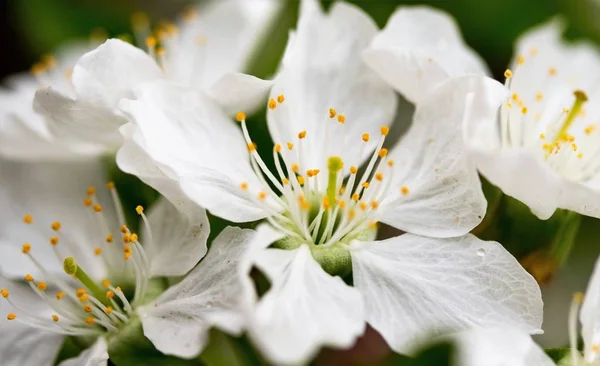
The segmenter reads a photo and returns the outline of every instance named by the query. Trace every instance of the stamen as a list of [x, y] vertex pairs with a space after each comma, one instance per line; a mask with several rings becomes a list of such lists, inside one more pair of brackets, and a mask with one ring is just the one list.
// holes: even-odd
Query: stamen
[[576, 292], [573, 297], [569, 311], [568, 324], [568, 329], [572, 360], [572, 365], [577, 366], [579, 357], [578, 356], [579, 352], [577, 349], [577, 324], [578, 320], [577, 318], [580, 306], [583, 302], [584, 296], [582, 292]]

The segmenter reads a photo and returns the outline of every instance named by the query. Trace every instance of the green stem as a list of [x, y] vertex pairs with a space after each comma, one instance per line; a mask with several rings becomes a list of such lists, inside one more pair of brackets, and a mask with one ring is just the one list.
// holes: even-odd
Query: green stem
[[578, 231], [580, 227], [582, 216], [574, 211], [567, 211], [554, 239], [550, 248], [550, 256], [557, 261], [558, 266], [562, 266], [569, 256], [573, 248]]

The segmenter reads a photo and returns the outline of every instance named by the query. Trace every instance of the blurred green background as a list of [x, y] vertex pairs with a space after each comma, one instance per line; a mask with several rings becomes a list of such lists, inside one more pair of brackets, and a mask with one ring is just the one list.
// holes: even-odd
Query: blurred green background
[[[27, 69], [43, 54], [48, 53], [67, 40], [88, 38], [92, 32], [103, 29], [112, 37], [130, 32], [130, 15], [136, 11], [145, 11], [154, 21], [173, 20], [182, 9], [195, 3], [188, 0], [0, 0], [0, 39], [4, 57], [0, 58], [0, 78]], [[349, 0], [365, 9], [382, 28], [397, 6], [407, 4], [427, 4], [447, 11], [455, 17], [467, 42], [486, 60], [494, 75], [500, 79], [511, 57], [514, 41], [523, 31], [560, 13], [569, 21], [568, 38], [586, 37], [600, 42], [600, 0], [445, 0], [429, 1], [373, 0]], [[545, 347], [564, 347], [567, 343], [567, 313], [573, 291], [584, 291], [594, 262], [600, 251], [600, 227], [597, 220], [585, 218], [572, 255], [550, 284], [543, 287], [545, 306], [545, 335], [536, 338]], [[315, 362], [320, 365], [363, 364], [446, 365], [449, 348], [440, 345], [413, 361], [392, 356], [380, 337], [372, 330], [350, 351], [324, 351]], [[284, 11], [273, 26], [271, 36], [260, 45], [260, 59], [251, 63], [248, 71], [260, 77], [269, 77], [274, 71], [283, 51], [289, 29], [294, 27], [298, 11], [298, 0], [279, 0], [286, 3]], [[261, 135], [263, 141], [270, 141], [261, 113], [255, 119], [254, 136]], [[402, 102], [396, 123], [404, 125], [409, 123], [412, 110], [410, 105]], [[536, 247], [534, 236], [529, 243], [505, 243], [513, 253], [522, 253], [524, 247]], [[131, 191], [136, 200], [132, 205], [143, 203], [144, 196]], [[223, 228], [225, 223], [212, 220], [215, 227]], [[258, 138], [259, 145], [271, 146]], [[213, 228], [213, 236], [220, 230]], [[325, 0], [328, 7], [333, 1]]]

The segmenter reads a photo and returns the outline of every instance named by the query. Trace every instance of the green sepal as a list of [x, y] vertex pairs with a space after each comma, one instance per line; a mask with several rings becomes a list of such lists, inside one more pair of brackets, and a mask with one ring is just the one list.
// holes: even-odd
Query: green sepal
[[[555, 362], [557, 366], [575, 366], [572, 361], [572, 356], [571, 352], [572, 352], [570, 348], [552, 348], [550, 349], [545, 349], [546, 354]], [[579, 364], [583, 364], [583, 359], [580, 353], [578, 351], [576, 356], [579, 360]]]

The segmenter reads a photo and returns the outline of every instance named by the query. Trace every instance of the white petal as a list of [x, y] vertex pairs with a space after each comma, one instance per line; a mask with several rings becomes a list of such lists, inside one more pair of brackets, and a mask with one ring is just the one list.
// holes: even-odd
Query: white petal
[[234, 115], [238, 112], [243, 111], [250, 115], [263, 106], [266, 101], [269, 92], [274, 82], [267, 80], [263, 80], [250, 75], [235, 73], [231, 73], [223, 76], [214, 83], [208, 91], [208, 95], [216, 101], [229, 115]]
[[106, 366], [109, 358], [106, 340], [101, 336], [91, 347], [83, 351], [78, 357], [74, 358], [68, 359], [60, 363], [59, 366]]
[[447, 339], [453, 341], [456, 347], [453, 357], [453, 364], [464, 366], [552, 366], [555, 365], [551, 358], [546, 354], [542, 348], [533, 341], [529, 335], [516, 329], [506, 328], [496, 328], [486, 329], [480, 328], [472, 330], [458, 333], [453, 336], [447, 337]]
[[415, 103], [425, 96], [426, 92], [446, 79], [471, 74], [479, 74], [484, 75], [489, 73], [484, 62], [462, 39], [458, 26], [450, 15], [442, 11], [426, 6], [400, 6], [390, 18], [386, 26], [373, 40], [372, 45], [363, 53], [364, 61], [385, 80], [409, 100]]
[[596, 264], [593, 273], [588, 284], [583, 305], [582, 304], [580, 315], [580, 320], [582, 327], [582, 335], [584, 342], [584, 353], [586, 361], [591, 363], [597, 361], [599, 354], [596, 352], [592, 352], [592, 348], [600, 343], [600, 311], [600, 257], [596, 262]]
[[[139, 128], [139, 137], [136, 142], [155, 161], [161, 165], [162, 169], [167, 168], [179, 178], [182, 189], [190, 198], [216, 215], [232, 221], [252, 221], [264, 217], [267, 213], [255, 203], [258, 191], [264, 189], [250, 166], [247, 146], [238, 127], [224, 115], [218, 106], [199, 92], [183, 88], [164, 82], [147, 83], [138, 90], [137, 100], [123, 100], [120, 107], [129, 120], [135, 123]], [[248, 192], [243, 191], [240, 187], [241, 182], [247, 182], [249, 186]]]
[[[46, 366], [52, 366], [61, 348], [65, 336], [52, 332], [32, 327], [19, 322], [20, 317], [26, 318], [22, 313], [15, 309], [3, 299], [0, 308], [0, 359], [1, 365]], [[28, 311], [43, 316], [47, 315], [48, 325], [52, 326], [49, 309], [43, 301], [28, 286], [8, 282], [0, 279], [0, 288], [6, 288], [17, 303]], [[6, 316], [10, 313], [14, 313], [18, 316], [16, 320], [9, 321]]]
[[332, 277], [323, 270], [313, 258], [307, 246], [303, 246], [290, 252], [272, 248], [265, 251], [259, 267], [274, 266], [268, 273], [271, 278], [271, 287], [258, 304], [252, 322], [250, 333], [254, 340], [272, 362], [279, 364], [306, 363], [323, 345], [339, 348], [349, 348], [364, 331], [365, 327], [362, 302], [359, 291], [345, 284], [339, 277]]
[[75, 100], [52, 87], [36, 90], [34, 101], [34, 110], [43, 116], [47, 122], [50, 132], [58, 138], [72, 140], [80, 138], [93, 144], [104, 144], [106, 150], [120, 142], [120, 137], [118, 133], [118, 127], [126, 121], [120, 116], [113, 113], [112, 109], [105, 106], [91, 103], [84, 100]]
[[214, 0], [200, 3], [197, 9], [198, 15], [191, 21], [184, 21], [179, 25], [180, 32], [177, 44], [167, 44], [167, 74], [169, 78], [183, 85], [193, 87], [199, 90], [208, 90], [215, 82], [228, 73], [242, 72], [247, 66], [257, 47], [275, 16], [284, 4], [280, 1], [264, 0], [254, 0], [250, 2], [243, 0]]
[[[106, 182], [101, 162], [97, 161], [78, 163], [32, 163], [0, 161], [0, 248], [0, 268], [4, 275], [14, 278], [22, 278], [27, 272], [39, 278], [40, 272], [27, 257], [21, 253], [21, 246], [25, 243], [30, 243], [32, 247], [30, 254], [50, 272], [64, 274], [63, 263], [59, 263], [49, 242], [49, 237], [57, 234], [51, 230], [51, 224], [55, 221], [62, 223], [59, 247], [63, 254], [74, 256], [81, 267], [94, 278], [103, 278], [106, 274], [106, 269], [102, 260], [95, 256], [93, 250], [98, 245], [95, 239], [103, 239], [109, 233], [99, 233], [98, 223], [83, 205], [87, 187], [100, 184], [101, 188]], [[115, 214], [110, 204], [107, 191], [98, 189], [98, 197], [104, 208], [104, 212], [110, 224], [114, 218]], [[33, 224], [27, 225], [22, 220], [27, 213], [33, 217]]]
[[[429, 93], [417, 106], [412, 127], [390, 154], [390, 158], [394, 160], [394, 173], [389, 192], [381, 204], [381, 221], [407, 232], [436, 237], [447, 237], [463, 235], [468, 232], [480, 222], [485, 214], [486, 204], [475, 167], [468, 157], [463, 135], [463, 124], [495, 117], [497, 108], [505, 96], [504, 87], [499, 83], [486, 77], [478, 76], [466, 76], [445, 81]], [[402, 186], [408, 187], [408, 194], [402, 192]]]
[[154, 302], [138, 310], [141, 317], [145, 335], [149, 338], [158, 350], [166, 354], [186, 358], [196, 357], [202, 350], [208, 340], [208, 332], [211, 327], [215, 326], [228, 332], [238, 334], [245, 321], [239, 309], [247, 300], [239, 294], [244, 291], [241, 277], [236, 274], [239, 262], [243, 257], [254, 232], [251, 230], [228, 227], [215, 239], [208, 254], [200, 264], [178, 284], [170, 288]]
[[536, 282], [499, 243], [482, 241], [471, 235], [450, 239], [435, 239], [405, 234], [398, 237], [383, 241], [363, 243], [355, 242], [357, 248], [352, 254], [354, 285], [362, 293], [366, 306], [366, 320], [382, 334], [392, 349], [400, 353], [408, 353], [414, 350], [415, 345], [422, 344], [428, 337], [476, 327], [512, 326], [533, 333], [539, 333], [542, 320], [542, 302], [540, 290]]
[[162, 198], [152, 206], [147, 216], [149, 221], [153, 239], [149, 239], [148, 230], [142, 230], [142, 238], [150, 263], [150, 276], [180, 276], [185, 274], [193, 268], [207, 252], [206, 241], [211, 230], [205, 210], [189, 200], [181, 200], [172, 204], [167, 198]]
[[[271, 92], [271, 97], [276, 100], [279, 95], [284, 95], [285, 101], [272, 110], [268, 110], [268, 126], [275, 143], [294, 142], [301, 151], [300, 170], [317, 169], [326, 172], [327, 157], [340, 156], [347, 167], [354, 165], [359, 166], [378, 141], [380, 126], [391, 124], [396, 106], [396, 95], [383, 81], [362, 62], [360, 52], [367, 46], [377, 30], [376, 24], [358, 7], [342, 2], [334, 3], [328, 15], [323, 14], [316, 2], [303, 2], [303, 10], [298, 21], [298, 27], [288, 45], [282, 69]], [[370, 133], [373, 137], [361, 156], [362, 133]], [[346, 117], [345, 125], [330, 117], [330, 107]], [[304, 130], [308, 132], [300, 147], [297, 135]], [[317, 177], [326, 185], [327, 174], [322, 174]]]

